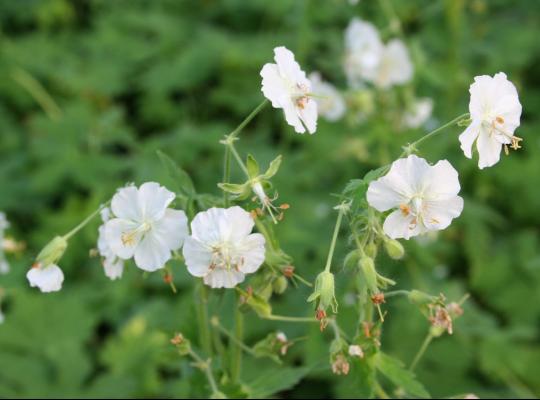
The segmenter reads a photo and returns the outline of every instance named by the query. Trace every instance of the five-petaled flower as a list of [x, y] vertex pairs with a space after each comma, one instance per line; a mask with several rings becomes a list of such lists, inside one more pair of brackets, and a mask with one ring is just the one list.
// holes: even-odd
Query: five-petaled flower
[[287, 123], [295, 128], [296, 133], [304, 133], [307, 131], [311, 134], [315, 133], [317, 126], [317, 104], [312, 97], [312, 90], [311, 83], [295, 60], [294, 55], [291, 51], [284, 47], [276, 47], [274, 51], [276, 63], [268, 63], [264, 65], [260, 73], [262, 80], [262, 91], [264, 95], [271, 103], [274, 108], [282, 108], [284, 112]]
[[162, 268], [172, 255], [172, 251], [179, 250], [188, 234], [187, 219], [184, 211], [168, 208], [175, 198], [175, 194], [154, 182], [146, 182], [138, 188], [131, 186], [120, 189], [113, 198], [111, 204], [111, 210], [115, 218], [110, 219], [105, 225], [105, 238], [111, 252], [120, 259], [126, 260], [134, 257], [135, 263], [140, 269], [151, 272]]
[[444, 159], [431, 167], [426, 160], [410, 154], [407, 158], [399, 159], [393, 163], [387, 175], [370, 183], [367, 193], [367, 198], [369, 205], [382, 212], [394, 209], [386, 219], [383, 226], [384, 232], [393, 239], [400, 238], [406, 239], [430, 231], [442, 230], [449, 226], [452, 220], [461, 214], [463, 207], [463, 199], [458, 196], [460, 187], [457, 171]]
[[312, 72], [308, 78], [312, 84], [314, 96], [318, 106], [318, 111], [320, 115], [329, 121], [336, 121], [342, 118], [346, 111], [346, 105], [345, 100], [339, 91], [331, 84], [323, 80], [319, 72]]
[[263, 235], [258, 233], [251, 233], [254, 225], [253, 219], [250, 213], [237, 206], [228, 209], [218, 208], [212, 208], [196, 215], [191, 224], [191, 235], [185, 241], [183, 253], [188, 270], [193, 276], [202, 277], [205, 284], [215, 288], [232, 288], [245, 279], [245, 275], [256, 272], [265, 260], [265, 240]]
[[500, 72], [491, 77], [485, 75], [475, 77], [475, 81], [470, 87], [470, 99], [469, 108], [471, 123], [459, 137], [462, 149], [467, 158], [472, 158], [472, 148], [475, 143], [479, 154], [479, 160], [478, 165], [480, 169], [492, 166], [499, 161], [502, 147], [508, 152], [508, 145], [513, 149], [519, 149], [521, 138], [514, 136], [514, 131], [519, 127], [522, 108], [520, 104], [516, 87], [509, 81], [504, 73]]

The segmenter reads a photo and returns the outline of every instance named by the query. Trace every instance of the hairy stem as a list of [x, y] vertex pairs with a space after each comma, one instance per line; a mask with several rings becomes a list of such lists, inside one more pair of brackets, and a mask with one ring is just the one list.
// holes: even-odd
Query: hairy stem
[[212, 396], [221, 396], [216, 398], [223, 398], [223, 396], [220, 392], [217, 385], [212, 372], [211, 364], [211, 360], [209, 359], [206, 361], [202, 359], [199, 355], [190, 349], [189, 354], [195, 362], [197, 367], [202, 370], [205, 374], [212, 391]]
[[338, 216], [336, 222], [332, 239], [325, 268], [325, 272], [330, 272], [333, 256], [335, 249], [340, 228], [343, 215], [347, 208], [344, 204], [340, 204], [342, 205], [338, 206], [339, 210]]
[[235, 338], [232, 342], [231, 350], [232, 354], [231, 361], [231, 378], [233, 382], [238, 382], [241, 374], [242, 358], [242, 347], [238, 344], [243, 342], [244, 322], [244, 317], [241, 311], [238, 306], [235, 309], [235, 316], [234, 314], [235, 321], [234, 338]]
[[67, 241], [76, 234], [82, 229], [96, 216], [105, 208], [109, 205], [110, 201], [108, 201], [108, 202], [102, 205], [96, 210], [86, 218], [74, 228], [65, 235], [62, 237]]

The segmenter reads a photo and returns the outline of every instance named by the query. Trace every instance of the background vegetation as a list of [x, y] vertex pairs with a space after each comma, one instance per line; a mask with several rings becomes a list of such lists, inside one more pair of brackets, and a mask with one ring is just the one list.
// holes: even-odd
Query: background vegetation
[[[27, 243], [27, 252], [12, 260], [12, 272], [0, 278], [7, 295], [2, 305], [7, 320], [0, 327], [0, 397], [108, 397], [203, 397], [208, 393], [203, 375], [178, 356], [168, 341], [176, 330], [197, 339], [193, 297], [193, 280], [179, 263], [173, 266], [179, 292], [175, 296], [157, 273], [147, 278], [131, 265], [121, 281], [109, 282], [97, 258], [89, 258], [88, 249], [95, 246], [97, 231], [91, 227], [73, 241], [61, 264], [67, 277], [62, 292], [45, 296], [29, 288], [24, 276], [37, 251], [55, 234], [67, 231], [126, 182], [154, 180], [171, 185], [155, 153], [161, 148], [191, 174], [199, 191], [218, 193], [224, 149], [217, 143], [261, 101], [259, 70], [279, 44], [291, 48], [307, 71], [318, 70], [338, 87], [346, 87], [342, 66], [344, 28], [355, 15], [373, 22], [388, 36], [388, 19], [382, 1], [362, 0], [355, 7], [345, 0], [104, 1], [23, 0], [0, 2], [0, 206], [12, 223], [11, 234]], [[399, 289], [417, 288], [456, 299], [467, 292], [472, 296], [452, 335], [435, 340], [416, 372], [433, 397], [473, 392], [481, 396], [503, 397], [540, 395], [540, 222], [540, 172], [540, 82], [538, 73], [540, 2], [500, 0], [393, 1], [415, 63], [416, 93], [435, 99], [434, 126], [468, 110], [468, 87], [475, 75], [505, 72], [518, 87], [524, 113], [518, 135], [524, 137], [524, 149], [482, 172], [460, 152], [455, 128], [422, 148], [430, 161], [447, 157], [460, 172], [466, 206], [463, 215], [435, 241], [410, 241], [405, 262], [384, 261], [383, 273], [397, 280]], [[331, 209], [345, 184], [396, 156], [404, 144], [423, 131], [397, 132], [388, 117], [387, 107], [379, 105], [379, 112], [364, 125], [348, 119], [332, 124], [321, 121], [316, 136], [298, 136], [284, 123], [281, 113], [266, 109], [242, 134], [238, 150], [255, 154], [263, 164], [281, 152], [285, 161], [275, 181], [281, 200], [292, 205], [278, 229], [282, 245], [294, 258], [298, 272], [312, 281], [323, 265], [335, 216]], [[291, 348], [286, 367], [245, 359], [244, 380], [255, 397], [280, 391], [279, 397], [359, 397], [365, 392], [353, 372], [347, 378], [331, 375], [328, 363], [328, 340], [315, 327], [260, 322], [254, 315], [246, 321], [247, 343], [255, 343], [272, 330], [283, 329], [289, 337], [309, 337]], [[405, 299], [388, 301], [389, 315], [382, 340], [384, 350], [409, 364], [429, 328], [423, 316]], [[308, 314], [307, 291], [299, 287], [280, 297], [276, 309], [281, 313], [300, 315]], [[354, 326], [354, 307], [347, 302], [350, 272], [336, 265], [343, 326]], [[213, 310], [230, 326], [229, 295], [216, 298]], [[337, 257], [344, 257], [346, 242], [340, 242]]]

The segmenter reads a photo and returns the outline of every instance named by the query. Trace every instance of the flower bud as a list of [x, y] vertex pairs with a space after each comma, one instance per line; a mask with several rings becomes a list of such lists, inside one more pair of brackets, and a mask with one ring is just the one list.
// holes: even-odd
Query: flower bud
[[375, 259], [375, 258], [377, 254], [377, 246], [374, 242], [370, 242], [364, 247], [364, 251], [367, 256], [373, 259]]
[[377, 273], [375, 269], [375, 265], [373, 259], [369, 257], [365, 256], [360, 259], [359, 264], [360, 268], [363, 272], [367, 287], [373, 293], [378, 293], [377, 277]]
[[285, 279], [285, 276], [279, 276], [278, 278], [274, 280], [273, 285], [272, 283], [274, 293], [279, 294], [281, 294], [285, 292], [288, 286], [288, 282], [286, 277]]
[[417, 290], [413, 290], [409, 292], [408, 297], [409, 301], [414, 304], [421, 307], [426, 307], [434, 302], [436, 298], [435, 297], [423, 292]]
[[323, 271], [318, 276], [315, 283], [315, 287], [314, 291], [307, 301], [311, 302], [315, 301], [317, 310], [326, 311], [330, 306], [334, 313], [337, 313], [337, 309], [338, 305], [337, 301], [335, 297], [335, 287], [334, 276], [331, 272]]
[[272, 315], [272, 309], [270, 305], [267, 300], [256, 294], [251, 294], [245, 298], [245, 303], [262, 318], [266, 318]]
[[385, 249], [389, 257], [395, 260], [399, 260], [403, 258], [405, 251], [401, 243], [398, 241], [394, 239], [385, 239], [384, 243]]
[[43, 266], [47, 266], [58, 263], [57, 262], [63, 255], [68, 246], [68, 242], [65, 238], [60, 236], [57, 236], [47, 244], [41, 251], [36, 258], [36, 262], [42, 264]]

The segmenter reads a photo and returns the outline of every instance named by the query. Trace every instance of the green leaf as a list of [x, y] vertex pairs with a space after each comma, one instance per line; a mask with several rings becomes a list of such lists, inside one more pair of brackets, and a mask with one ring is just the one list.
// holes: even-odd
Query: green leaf
[[388, 378], [394, 384], [412, 396], [422, 398], [429, 398], [431, 397], [424, 387], [416, 378], [413, 372], [406, 369], [403, 363], [399, 360], [381, 352], [375, 355], [375, 365], [378, 371]]
[[195, 197], [196, 193], [194, 185], [188, 173], [178, 166], [178, 164], [166, 154], [159, 150], [158, 149], [157, 153], [163, 165], [174, 182], [177, 193], [183, 194], [189, 198]]

